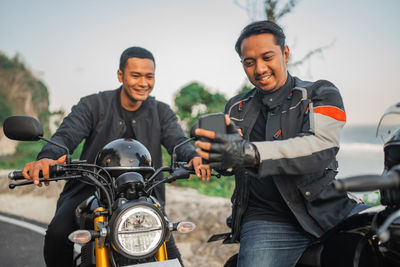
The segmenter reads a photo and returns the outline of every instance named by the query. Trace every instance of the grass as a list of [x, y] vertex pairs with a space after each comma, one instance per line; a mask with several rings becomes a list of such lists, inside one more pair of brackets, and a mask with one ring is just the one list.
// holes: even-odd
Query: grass
[[[211, 177], [210, 181], [203, 181], [195, 175], [191, 175], [190, 179], [189, 181], [183, 180], [179, 180], [173, 183], [173, 185], [184, 187], [188, 187], [196, 189], [199, 193], [204, 195], [222, 197], [226, 198], [230, 198], [233, 192], [234, 186], [234, 180], [233, 176], [231, 177], [222, 177], [218, 179], [215, 176]], [[163, 165], [170, 165], [170, 156], [167, 151], [163, 146], [162, 149]]]
[[214, 177], [211, 177], [210, 181], [203, 181], [195, 175], [192, 175], [189, 181], [181, 180], [175, 182], [175, 185], [184, 187], [188, 187], [195, 188], [199, 193], [210, 196], [215, 196], [219, 197], [230, 198], [233, 192], [234, 186], [234, 180], [233, 176], [227, 177], [222, 177], [218, 179]]
[[[12, 155], [0, 156], [0, 169], [5, 169], [20, 170], [24, 167], [25, 163], [35, 161], [38, 154], [42, 148], [45, 144], [45, 141], [31, 142], [26, 142], [22, 141], [17, 144], [16, 152]], [[83, 141], [75, 150], [72, 156], [73, 159], [78, 159], [83, 147]]]
[[379, 191], [375, 191], [375, 192], [362, 193], [361, 198], [364, 202], [364, 203], [368, 205], [373, 206], [381, 205], [380, 200], [381, 200], [380, 196], [380, 192]]
[[0, 159], [0, 169], [7, 169], [20, 170], [24, 167], [25, 163], [31, 162], [35, 160], [37, 155], [41, 149], [45, 142], [40, 141], [38, 142], [19, 142], [17, 146], [16, 151], [13, 155], [1, 156]]

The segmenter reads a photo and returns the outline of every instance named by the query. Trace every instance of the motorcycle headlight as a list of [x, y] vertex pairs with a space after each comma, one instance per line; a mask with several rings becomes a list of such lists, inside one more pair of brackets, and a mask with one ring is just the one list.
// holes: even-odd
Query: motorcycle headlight
[[158, 209], [151, 205], [141, 204], [134, 205], [129, 205], [116, 212], [117, 214], [112, 221], [111, 226], [111, 234], [114, 245], [119, 252], [124, 255], [131, 258], [141, 258], [146, 257], [156, 252], [156, 250], [160, 247], [164, 240], [166, 228], [163, 214]]

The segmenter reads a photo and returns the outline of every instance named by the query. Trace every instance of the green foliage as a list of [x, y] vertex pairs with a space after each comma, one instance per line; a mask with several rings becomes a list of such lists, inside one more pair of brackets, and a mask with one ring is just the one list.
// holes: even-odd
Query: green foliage
[[379, 191], [375, 191], [373, 192], [363, 193], [361, 197], [362, 200], [363, 198], [364, 203], [371, 206], [376, 206], [381, 204], [380, 201], [380, 193]]
[[[30, 162], [35, 161], [38, 154], [46, 142], [40, 141], [38, 142], [19, 142], [17, 146], [16, 151], [13, 155], [0, 156], [0, 169], [16, 169], [14, 170], [22, 169], [26, 163]], [[72, 155], [72, 159], [79, 159], [83, 146], [84, 142], [82, 142], [74, 151]]]
[[196, 82], [193, 82], [188, 85], [180, 89], [176, 95], [174, 102], [177, 109], [177, 114], [181, 121], [183, 121], [186, 125], [190, 127], [197, 120], [200, 115], [210, 113], [223, 112], [225, 105], [227, 101], [226, 97], [222, 94], [218, 93], [211, 93], [208, 89]]
[[79, 159], [82, 152], [82, 151], [85, 141], [83, 140], [75, 149], [73, 152], [72, 157], [72, 159]]
[[26, 70], [25, 66], [20, 60], [18, 55], [17, 54], [14, 58], [10, 59], [4, 54], [0, 52], [0, 69], [2, 69], [4, 71], [10, 72], [14, 72], [17, 70], [22, 70], [22, 71]]
[[164, 146], [162, 146], [162, 162], [163, 166], [169, 166], [171, 163], [171, 157], [168, 152]]
[[[175, 185], [184, 187], [188, 187], [196, 189], [199, 193], [210, 196], [216, 196], [221, 197], [230, 198], [233, 192], [235, 182], [233, 177], [222, 177], [218, 179], [214, 177], [211, 177], [210, 181], [203, 182], [201, 179], [192, 174], [189, 181], [183, 180], [178, 180], [172, 184]], [[163, 146], [162, 148], [163, 166], [170, 165], [170, 156], [167, 151]]]
[[43, 142], [19, 142], [17, 146], [16, 151], [13, 155], [1, 156], [0, 159], [0, 169], [9, 169], [20, 170], [24, 167], [25, 163], [31, 162], [36, 160], [37, 155], [40, 151], [44, 144]]
[[8, 105], [6, 100], [2, 92], [0, 90], [0, 126], [2, 126], [5, 119], [10, 116], [12, 115], [12, 111], [9, 105]]
[[222, 177], [219, 179], [211, 176], [210, 181], [203, 181], [195, 175], [191, 175], [190, 179], [189, 181], [183, 180], [179, 180], [174, 184], [184, 187], [190, 187], [196, 189], [199, 193], [210, 196], [215, 196], [219, 197], [230, 198], [232, 195], [235, 183], [233, 176], [226, 177]]
[[[179, 90], [175, 97], [174, 103], [177, 109], [177, 114], [181, 121], [186, 125], [188, 129], [197, 121], [200, 115], [210, 113], [223, 112], [227, 101], [226, 97], [222, 94], [218, 93], [211, 93], [209, 89], [196, 82], [192, 82]], [[212, 177], [210, 181], [206, 181], [204, 182], [196, 176], [192, 175], [189, 181], [181, 180], [174, 183], [175, 185], [194, 188], [200, 193], [206, 195], [224, 197], [230, 197], [232, 194], [234, 186], [234, 179], [231, 177], [226, 177], [219, 179]], [[165, 149], [163, 149], [163, 163], [168, 165], [170, 162], [170, 157]]]
[[237, 94], [241, 94], [242, 93], [247, 92], [253, 89], [253, 87], [249, 85], [245, 84], [244, 84], [240, 90], [239, 88], [239, 92], [238, 90]]

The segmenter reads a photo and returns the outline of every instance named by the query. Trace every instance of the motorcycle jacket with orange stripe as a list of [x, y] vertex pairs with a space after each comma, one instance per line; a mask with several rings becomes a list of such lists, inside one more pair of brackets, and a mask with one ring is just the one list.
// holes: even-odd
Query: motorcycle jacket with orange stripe
[[[248, 204], [249, 194], [248, 183], [249, 179], [273, 179], [279, 192], [301, 227], [314, 237], [318, 237], [344, 219], [357, 203], [345, 195], [335, 192], [330, 184], [335, 179], [337, 166], [336, 155], [339, 149], [339, 143], [340, 133], [346, 121], [346, 116], [341, 96], [338, 89], [330, 82], [322, 80], [315, 82], [305, 82], [294, 76], [294, 86], [281, 103], [269, 109], [266, 122], [266, 141], [258, 142], [253, 142], [259, 151], [260, 161], [257, 172], [244, 168], [235, 171], [236, 186], [232, 198], [233, 207], [232, 216], [232, 241], [238, 240], [242, 218]], [[245, 139], [249, 140], [250, 134], [257, 119], [262, 104], [255, 96], [258, 89], [254, 88], [253, 90], [238, 95], [229, 100], [224, 111], [241, 130]]]

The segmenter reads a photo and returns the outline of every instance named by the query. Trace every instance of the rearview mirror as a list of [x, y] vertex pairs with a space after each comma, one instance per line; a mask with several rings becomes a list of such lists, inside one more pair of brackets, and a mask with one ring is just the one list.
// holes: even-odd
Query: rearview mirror
[[20, 141], [36, 141], [40, 139], [43, 135], [43, 129], [39, 121], [32, 117], [26, 116], [10, 116], [4, 121], [3, 126], [3, 130], [5, 135], [10, 139]]

